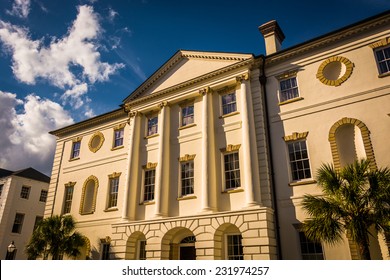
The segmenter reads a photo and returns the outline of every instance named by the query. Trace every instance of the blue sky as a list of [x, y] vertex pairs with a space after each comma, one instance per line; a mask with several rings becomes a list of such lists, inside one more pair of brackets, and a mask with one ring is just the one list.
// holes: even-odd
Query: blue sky
[[55, 138], [47, 133], [49, 131], [116, 109], [125, 98], [179, 49], [264, 54], [264, 41], [258, 30], [258, 26], [274, 18], [278, 21], [286, 36], [283, 48], [289, 47], [390, 9], [390, 0], [331, 0], [321, 3], [317, 1], [207, 0], [189, 1], [126, 0], [0, 0], [0, 132], [0, 167], [16, 170], [31, 166], [50, 175], [55, 142]]

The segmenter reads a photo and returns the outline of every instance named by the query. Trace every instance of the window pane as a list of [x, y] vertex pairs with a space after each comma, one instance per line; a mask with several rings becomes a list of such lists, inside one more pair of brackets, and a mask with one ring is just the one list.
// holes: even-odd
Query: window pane
[[305, 179], [307, 178], [311, 178], [310, 164], [309, 162], [308, 153], [306, 147], [306, 142], [304, 141], [295, 141], [297, 142], [292, 142], [288, 143], [288, 147], [290, 164], [291, 169], [292, 179], [294, 181]]
[[298, 87], [296, 77], [293, 77], [283, 80], [280, 81], [280, 102], [281, 102], [298, 97], [299, 97]]

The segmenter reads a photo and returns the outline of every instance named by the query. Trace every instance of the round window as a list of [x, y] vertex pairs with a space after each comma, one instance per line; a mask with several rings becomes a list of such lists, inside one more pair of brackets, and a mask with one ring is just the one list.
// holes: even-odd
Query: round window
[[319, 67], [317, 73], [317, 77], [320, 81], [326, 85], [333, 86], [339, 86], [344, 82], [351, 76], [352, 72], [354, 66], [353, 63], [344, 57], [336, 56], [328, 59], [323, 62]]
[[93, 152], [95, 153], [96, 152], [102, 147], [104, 141], [104, 137], [102, 133], [101, 132], [97, 132], [90, 138], [89, 145], [89, 149]]

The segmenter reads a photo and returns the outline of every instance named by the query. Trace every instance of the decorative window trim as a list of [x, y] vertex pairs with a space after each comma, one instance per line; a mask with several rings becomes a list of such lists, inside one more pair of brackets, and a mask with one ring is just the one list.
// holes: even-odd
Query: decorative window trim
[[[183, 102], [182, 102], [179, 104], [180, 108], [179, 117], [180, 115], [180, 124], [179, 129], [181, 129], [194, 126], [195, 125], [195, 110], [194, 99], [190, 99], [192, 100], [186, 100]], [[185, 125], [183, 125], [183, 109], [190, 106], [194, 107], [193, 108], [193, 122]]]
[[[77, 136], [79, 137], [74, 138], [71, 140], [72, 142], [70, 154], [70, 157], [69, 161], [72, 161], [80, 159], [81, 143], [83, 137], [81, 136]], [[74, 147], [75, 143], [76, 143], [79, 142], [80, 144], [79, 155], [75, 157], [73, 157]]]
[[229, 144], [229, 145], [226, 146], [228, 147], [222, 148], [219, 150], [223, 153], [225, 153], [234, 152], [239, 150], [241, 146], [241, 144], [233, 145]]
[[[104, 135], [99, 131], [95, 133], [91, 136], [91, 137], [89, 141], [88, 146], [91, 152], [96, 153], [102, 146], [105, 140]], [[99, 142], [97, 146], [95, 147], [91, 146], [93, 145], [93, 142], [96, 137], [99, 137]]]
[[287, 135], [283, 137], [283, 140], [286, 142], [292, 141], [303, 140], [307, 138], [309, 132], [307, 132], [309, 131], [305, 132], [297, 133], [299, 132], [294, 132], [290, 135]]
[[275, 78], [278, 80], [288, 79], [289, 78], [296, 77], [299, 70], [297, 69], [293, 69], [295, 70], [290, 70], [282, 73], [280, 74], [275, 75]]
[[158, 163], [154, 163], [148, 162], [147, 164], [142, 166], [143, 169], [151, 169], [156, 168]]
[[155, 177], [156, 175], [156, 171], [157, 163], [153, 163], [149, 162], [147, 164], [142, 166], [143, 170], [142, 175], [142, 188], [140, 202], [139, 204], [142, 205], [147, 205], [154, 204], [155, 202], [155, 197], [156, 185], [156, 181], [154, 181], [153, 199], [151, 200], [145, 200], [145, 186], [146, 172], [148, 171], [155, 170]]
[[[108, 175], [108, 187], [107, 202], [105, 211], [113, 211], [117, 210], [118, 203], [119, 189], [119, 179], [122, 173], [120, 172], [115, 172], [113, 173]], [[111, 188], [112, 180], [116, 180], [116, 179], [118, 180], [118, 184], [116, 194], [116, 201], [115, 205], [111, 206], [110, 205], [112, 200], [112, 196], [111, 196], [113, 193]]]
[[330, 130], [328, 139], [330, 143], [332, 156], [335, 169], [340, 169], [341, 167], [340, 159], [338, 153], [336, 141], [336, 132], [339, 127], [345, 124], [351, 124], [356, 126], [360, 129], [363, 141], [364, 148], [367, 156], [367, 158], [370, 162], [370, 169], [376, 170], [377, 168], [376, 161], [372, 144], [370, 137], [370, 132], [367, 126], [361, 121], [357, 119], [344, 117], [333, 125]]
[[387, 38], [384, 38], [369, 45], [372, 49], [376, 49], [377, 48], [386, 46], [390, 44], [390, 37], [385, 37]]
[[[227, 117], [239, 113], [238, 109], [237, 94], [236, 90], [222, 94], [221, 93], [219, 94], [220, 108], [220, 118]], [[223, 97], [231, 94], [233, 94], [235, 98], [235, 111], [227, 112], [229, 113], [224, 113]], [[225, 104], [225, 106], [226, 106], [233, 103], [228, 103], [230, 104]]]
[[[154, 111], [155, 112], [150, 112], [150, 113], [145, 115], [146, 119], [145, 132], [145, 137], [143, 138], [147, 139], [159, 136], [159, 123], [160, 119], [158, 115], [158, 112]], [[150, 135], [148, 134], [149, 126], [149, 120], [155, 118], [157, 118], [157, 129], [156, 133], [150, 134]]]
[[[334, 56], [327, 59], [323, 62], [321, 64], [318, 69], [316, 76], [319, 81], [324, 84], [330, 86], [338, 86], [340, 85], [348, 79], [351, 75], [353, 71], [354, 64], [348, 59], [344, 57], [340, 56]], [[331, 80], [325, 77], [323, 72], [324, 70], [328, 65], [337, 61], [343, 64], [346, 68], [344, 73], [342, 76], [335, 80]]]
[[[65, 186], [64, 193], [63, 201], [62, 212], [63, 215], [69, 215], [71, 211], [72, 207], [73, 197], [74, 191], [74, 187], [76, 183], [77, 182], [72, 182], [70, 181], [63, 186]], [[65, 212], [66, 202], [68, 201], [67, 198], [67, 194], [66, 190], [70, 188], [72, 188], [72, 196], [70, 200], [69, 211]]]
[[109, 179], [112, 179], [120, 177], [122, 173], [120, 172], [115, 172], [109, 175], [108, 176]]
[[[222, 193], [231, 193], [238, 192], [241, 188], [243, 191], [242, 180], [241, 171], [242, 168], [240, 163], [240, 159], [239, 150], [241, 146], [241, 144], [233, 145], [229, 144], [226, 148], [222, 148], [220, 149], [221, 153], [222, 172], [222, 180], [223, 182]], [[225, 156], [230, 154], [234, 154], [235, 153], [239, 154], [238, 155], [239, 169], [239, 178], [240, 182], [239, 186], [238, 186], [231, 188], [226, 188], [227, 183], [226, 181]], [[229, 171], [232, 172], [232, 170]]]
[[194, 160], [194, 159], [196, 155], [197, 154], [188, 155], [190, 154], [186, 154], [182, 157], [180, 157], [178, 158], [179, 162], [182, 162]]
[[[80, 215], [92, 214], [95, 212], [96, 208], [97, 195], [99, 184], [98, 178], [92, 175], [85, 180], [85, 181], [83, 185], [82, 194], [81, 196], [80, 207], [79, 211]], [[85, 212], [84, 211], [84, 205], [86, 192], [86, 188], [89, 181], [90, 181], [93, 180], [94, 182], [94, 187], [95, 185], [92, 203], [91, 207], [91, 211]]]
[[116, 125], [113, 129], [113, 135], [112, 146], [111, 151], [123, 148], [124, 147], [124, 132], [123, 134], [123, 141], [122, 145], [115, 146], [115, 135], [116, 131], [123, 130], [123, 133], [124, 131], [124, 129], [126, 125], [126, 123], [124, 123]]

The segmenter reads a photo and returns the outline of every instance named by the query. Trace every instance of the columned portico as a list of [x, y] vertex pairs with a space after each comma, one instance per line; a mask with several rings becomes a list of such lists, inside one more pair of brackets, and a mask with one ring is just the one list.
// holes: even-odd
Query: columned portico
[[249, 73], [246, 73], [235, 78], [240, 85], [241, 108], [240, 108], [242, 119], [242, 143], [243, 153], [244, 177], [244, 181], [246, 206], [249, 207], [255, 206], [260, 204], [260, 199], [261, 198], [257, 197], [255, 188], [259, 186], [256, 185], [254, 170], [253, 167], [257, 161], [257, 150], [254, 142], [252, 145], [251, 139], [251, 135], [255, 128], [254, 123], [250, 121], [254, 119], [249, 115], [254, 113], [252, 111], [251, 101], [247, 99], [251, 98], [250, 86], [249, 77]]

